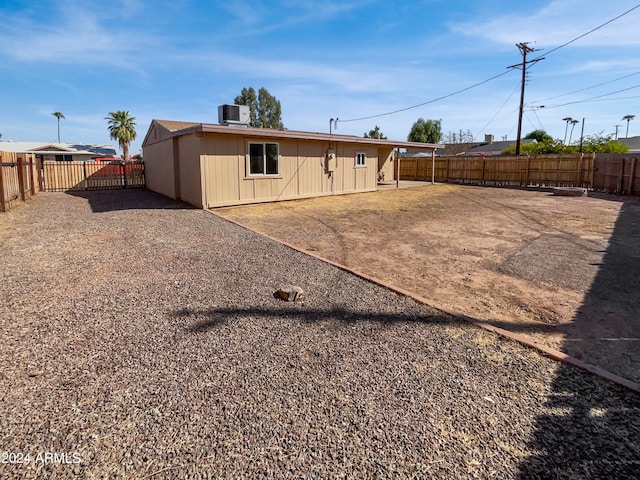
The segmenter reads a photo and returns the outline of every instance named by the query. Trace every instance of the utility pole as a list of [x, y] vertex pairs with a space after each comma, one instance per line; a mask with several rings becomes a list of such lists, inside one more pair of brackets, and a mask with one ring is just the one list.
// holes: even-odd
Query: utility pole
[[615, 125], [614, 126], [616, 130], [615, 131], [615, 140], [619, 139], [618, 138], [618, 128], [622, 125], [617, 124]]
[[523, 58], [521, 64], [512, 65], [506, 68], [521, 68], [522, 72], [521, 94], [520, 101], [516, 145], [516, 156], [520, 156], [521, 136], [522, 122], [524, 102], [524, 95], [526, 79], [526, 70], [527, 64], [537, 62], [544, 59], [544, 57], [526, 61], [527, 54], [537, 51], [528, 46], [528, 42], [522, 42], [515, 45], [519, 48]]

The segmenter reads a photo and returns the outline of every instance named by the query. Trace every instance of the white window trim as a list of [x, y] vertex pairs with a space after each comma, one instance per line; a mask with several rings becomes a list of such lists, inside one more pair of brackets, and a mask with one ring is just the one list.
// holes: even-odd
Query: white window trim
[[[280, 176], [280, 146], [278, 142], [266, 141], [247, 141], [246, 166], [246, 178], [262, 178], [267, 177], [271, 178]], [[257, 145], [255, 144], [263, 145], [263, 158], [265, 173], [251, 173], [251, 145]], [[266, 144], [271, 144], [276, 145], [277, 149], [277, 173], [266, 173]]]
[[[361, 168], [366, 167], [366, 164], [367, 156], [366, 152], [356, 152], [355, 155], [354, 162], [354, 166], [357, 168]], [[361, 155], [362, 157], [363, 163], [359, 163], [359, 159]]]

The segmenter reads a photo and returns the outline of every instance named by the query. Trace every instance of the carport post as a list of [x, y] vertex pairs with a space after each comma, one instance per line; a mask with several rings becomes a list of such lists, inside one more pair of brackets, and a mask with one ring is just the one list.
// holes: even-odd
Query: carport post
[[435, 184], [435, 149], [432, 149], [432, 185]]
[[396, 188], [399, 188], [400, 166], [400, 155], [399, 148], [396, 148], [397, 165], [396, 184]]

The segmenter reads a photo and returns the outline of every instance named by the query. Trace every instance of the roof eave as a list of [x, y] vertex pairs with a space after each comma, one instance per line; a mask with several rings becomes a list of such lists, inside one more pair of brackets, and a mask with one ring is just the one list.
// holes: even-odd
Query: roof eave
[[436, 150], [440, 148], [444, 148], [444, 145], [438, 144], [376, 139], [362, 137], [332, 134], [316, 132], [306, 132], [290, 130], [281, 130], [265, 128], [240, 127], [216, 125], [211, 124], [200, 124], [173, 132], [172, 136], [184, 135], [196, 132], [241, 135], [245, 137], [291, 139], [334, 142], [339, 143], [352, 143], [367, 145], [374, 145], [382, 147], [395, 148], [406, 148]]

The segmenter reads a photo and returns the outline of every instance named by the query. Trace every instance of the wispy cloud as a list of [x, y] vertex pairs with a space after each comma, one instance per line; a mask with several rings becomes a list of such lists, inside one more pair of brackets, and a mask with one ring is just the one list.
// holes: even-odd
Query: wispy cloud
[[30, 16], [17, 14], [6, 23], [4, 29], [0, 33], [0, 54], [19, 62], [30, 63], [68, 65], [91, 65], [114, 66], [136, 70], [135, 60], [145, 46], [155, 42], [139, 32], [110, 28], [106, 21], [92, 10], [87, 9], [74, 3], [67, 2], [55, 12], [47, 23], [33, 21]]
[[[542, 47], [557, 46], [577, 37], [632, 8], [628, 1], [625, 5], [602, 2], [595, 0], [555, 0], [532, 14], [526, 15], [514, 12], [485, 19], [480, 18], [472, 22], [452, 23], [448, 25], [453, 32], [471, 37], [483, 38], [493, 43], [512, 45], [519, 42], [535, 42]], [[637, 34], [637, 25], [640, 18], [640, 8], [615, 21], [615, 27], [593, 32], [576, 42], [575, 46], [584, 47], [601, 46], [632, 46], [640, 44], [640, 38]]]

